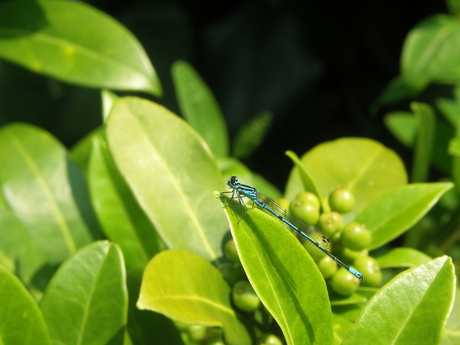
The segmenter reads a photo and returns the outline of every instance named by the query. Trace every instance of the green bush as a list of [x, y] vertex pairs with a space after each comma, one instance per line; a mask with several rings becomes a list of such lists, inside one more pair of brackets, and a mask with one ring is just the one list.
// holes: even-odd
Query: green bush
[[[42, 0], [8, 2], [0, 4], [0, 57], [38, 73], [78, 85], [100, 88], [104, 108], [102, 125], [69, 150], [47, 132], [30, 124], [14, 123], [0, 128], [0, 338], [2, 344], [239, 344], [442, 344], [459, 343], [459, 307], [454, 298], [456, 290], [454, 265], [447, 253], [455, 253], [459, 202], [453, 187], [459, 188], [458, 98], [459, 66], [456, 39], [460, 32], [460, 24], [452, 14], [429, 18], [411, 31], [403, 48], [402, 75], [383, 92], [376, 106], [420, 96], [428, 85], [441, 82], [453, 85], [454, 99], [438, 99], [436, 105], [449, 123], [437, 118], [432, 105], [412, 101], [412, 112], [392, 112], [386, 122], [393, 134], [414, 151], [410, 183], [403, 162], [394, 151], [368, 138], [342, 138], [317, 145], [300, 157], [289, 150], [286, 154], [294, 164], [281, 203], [289, 210], [289, 202], [305, 199], [321, 213], [319, 227], [331, 229], [332, 253], [365, 275], [362, 283], [303, 239], [294, 237], [282, 221], [256, 206], [232, 199], [225, 184], [231, 175], [275, 199], [281, 196], [277, 189], [238, 160], [248, 156], [263, 140], [272, 118], [268, 111], [255, 116], [241, 129], [230, 146], [224, 117], [210, 90], [192, 67], [182, 60], [173, 64], [172, 73], [177, 99], [185, 121], [160, 105], [140, 97], [119, 97], [110, 90], [141, 91], [160, 97], [162, 87], [139, 41], [112, 18], [83, 3]], [[431, 165], [446, 173], [442, 182], [426, 182]], [[328, 196], [341, 187], [352, 202]], [[307, 225], [304, 228], [314, 239], [321, 235]], [[442, 133], [451, 133], [449, 146], [441, 139]], [[443, 246], [433, 237], [442, 228]], [[450, 1], [452, 11], [459, 7]]]

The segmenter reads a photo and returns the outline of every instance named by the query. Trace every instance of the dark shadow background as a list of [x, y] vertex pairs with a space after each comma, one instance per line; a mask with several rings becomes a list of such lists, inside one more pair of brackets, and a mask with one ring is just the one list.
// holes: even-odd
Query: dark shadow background
[[[405, 151], [385, 129], [381, 118], [388, 109], [380, 109], [376, 116], [370, 116], [369, 108], [388, 82], [398, 74], [401, 49], [407, 33], [420, 21], [434, 14], [447, 12], [443, 1], [406, 2], [373, 0], [344, 2], [340, 1], [295, 1], [283, 0], [235, 1], [188, 1], [184, 0], [124, 1], [95, 0], [88, 3], [109, 14], [127, 26], [141, 42], [150, 57], [164, 87], [164, 96], [160, 99], [153, 99], [178, 113], [170, 73], [172, 62], [183, 58], [195, 67], [213, 91], [224, 112], [232, 136], [247, 119], [262, 111], [269, 110], [275, 114], [275, 119], [268, 136], [261, 147], [250, 157], [243, 162], [282, 189], [292, 165], [283, 152], [290, 149], [301, 155], [316, 144], [344, 136], [363, 136], [375, 139], [396, 150], [405, 158], [410, 158], [410, 153]], [[69, 148], [99, 124], [101, 107], [98, 90], [79, 88], [36, 75], [3, 61], [0, 66], [0, 124], [16, 121], [25, 121], [47, 129]]]

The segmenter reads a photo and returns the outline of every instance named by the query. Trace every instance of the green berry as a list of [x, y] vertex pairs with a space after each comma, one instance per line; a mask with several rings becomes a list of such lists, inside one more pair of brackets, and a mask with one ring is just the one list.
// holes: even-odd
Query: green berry
[[257, 344], [262, 345], [283, 345], [283, 343], [276, 335], [272, 334], [264, 334], [259, 340], [257, 343]]
[[300, 218], [304, 220], [308, 223], [312, 225], [316, 224], [319, 218], [319, 208], [314, 203], [310, 201], [306, 201], [294, 200], [290, 205], [289, 210], [295, 215]]
[[359, 251], [368, 248], [371, 243], [372, 237], [371, 232], [362, 224], [355, 222], [353, 222], [344, 227], [341, 236], [341, 242], [347, 247], [355, 251]]
[[344, 296], [348, 296], [354, 293], [359, 286], [360, 280], [354, 276], [342, 267], [332, 276], [330, 283], [333, 290], [338, 294]]
[[206, 335], [207, 329], [207, 327], [203, 325], [193, 325], [189, 326], [187, 331], [189, 335], [189, 339], [197, 341], [200, 341], [204, 339]]
[[279, 198], [275, 200], [277, 203], [278, 204], [282, 207], [286, 209], [289, 209], [290, 201], [288, 199], [284, 198]]
[[343, 225], [343, 219], [341, 215], [339, 213], [335, 212], [328, 212], [326, 213], [322, 213], [319, 218], [319, 220], [317, 224], [318, 228], [328, 237], [332, 237], [336, 234], [342, 229]]
[[324, 256], [324, 257], [320, 259], [317, 263], [317, 265], [324, 278], [324, 279], [328, 279], [334, 275], [337, 271], [338, 267], [336, 262], [332, 258], [328, 256]]
[[302, 192], [304, 193], [300, 193], [295, 199], [295, 201], [298, 201], [306, 203], [306, 202], [310, 202], [314, 204], [319, 210], [320, 206], [320, 203], [318, 197], [314, 194], [310, 192]]
[[369, 256], [363, 256], [358, 258], [354, 261], [354, 265], [359, 272], [363, 274], [365, 279], [362, 284], [363, 286], [376, 287], [381, 283], [382, 279], [382, 273], [380, 268], [376, 260]]
[[227, 283], [232, 286], [237, 282], [245, 278], [245, 274], [243, 269], [241, 265], [237, 263], [224, 263], [219, 266], [219, 269]]
[[232, 299], [237, 308], [243, 311], [248, 312], [253, 312], [259, 308], [260, 304], [260, 300], [252, 287], [248, 281], [239, 281], [233, 286], [232, 293]]
[[329, 196], [329, 204], [332, 210], [342, 214], [347, 213], [352, 210], [355, 204], [355, 198], [351, 191], [345, 188], [339, 187], [333, 191]]
[[225, 248], [225, 253], [227, 257], [227, 258], [236, 263], [239, 263], [240, 261], [239, 257], [234, 240], [232, 239], [231, 239], [226, 243]]

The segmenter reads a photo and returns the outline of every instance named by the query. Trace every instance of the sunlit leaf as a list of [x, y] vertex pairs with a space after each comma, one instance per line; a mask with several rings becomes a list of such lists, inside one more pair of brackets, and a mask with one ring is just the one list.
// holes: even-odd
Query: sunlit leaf
[[184, 121], [161, 106], [145, 100], [130, 97], [121, 99], [116, 102], [107, 123], [107, 135], [110, 151], [118, 168], [142, 208], [153, 224], [163, 240], [169, 248], [189, 250], [196, 253], [209, 260], [215, 260], [222, 256], [222, 239], [228, 228], [220, 207], [213, 196], [213, 191], [224, 189], [216, 162], [204, 140]]
[[145, 91], [160, 96], [162, 92], [158, 78], [144, 50], [136, 38], [122, 25], [106, 14], [82, 2], [71, 1], [36, 0], [38, 1], [13, 1], [3, 2], [0, 6], [0, 57], [20, 65], [30, 70], [68, 82], [85, 86], [102, 88]]
[[126, 323], [127, 303], [126, 276], [122, 254], [117, 246], [106, 242], [95, 242], [81, 250], [62, 265], [49, 284], [41, 302], [40, 306], [48, 326], [51, 338], [54, 344], [63, 344], [70, 345], [87, 344], [104, 345], [109, 343], [114, 345], [123, 343], [124, 327]]
[[40, 310], [33, 299], [18, 279], [4, 268], [0, 265], [0, 298], [1, 302], [0, 315], [0, 344], [5, 345], [49, 345], [51, 344], [46, 325]]
[[381, 289], [368, 303], [351, 330], [343, 341], [343, 345], [368, 343], [376, 345], [399, 344], [438, 344], [448, 315], [454, 299], [455, 281], [454, 269], [451, 259], [445, 256], [433, 260], [423, 265], [404, 272], [396, 277]]
[[298, 241], [278, 219], [257, 209], [252, 209], [244, 215], [244, 207], [237, 207], [237, 203], [232, 202], [227, 199], [222, 199], [231, 227], [232, 234], [235, 241], [241, 262], [253, 287], [264, 305], [280, 326], [289, 345], [300, 344], [330, 344], [332, 340], [332, 325], [330, 306], [324, 279], [312, 258]]
[[247, 331], [239, 320], [231, 305], [230, 298], [231, 292], [230, 288], [219, 271], [205, 260], [195, 254], [180, 250], [166, 250], [155, 256], [148, 265], [144, 273], [139, 299], [136, 305], [141, 309], [147, 309], [161, 313], [175, 320], [190, 324], [200, 324], [208, 326], [217, 326], [223, 328], [226, 341], [229, 345], [243, 345], [251, 343]]

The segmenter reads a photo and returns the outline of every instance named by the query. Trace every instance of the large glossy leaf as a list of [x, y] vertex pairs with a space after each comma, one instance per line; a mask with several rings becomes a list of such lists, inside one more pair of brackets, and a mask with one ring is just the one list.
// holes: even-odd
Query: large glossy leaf
[[[315, 147], [304, 155], [301, 160], [306, 170], [316, 185], [321, 196], [328, 196], [338, 185], [351, 190], [355, 197], [356, 201], [354, 209], [344, 216], [345, 222], [353, 220], [358, 213], [371, 202], [391, 190], [407, 183], [407, 177], [404, 166], [400, 158], [391, 150], [373, 140], [362, 138], [342, 138], [332, 141], [323, 143]], [[286, 197], [291, 200], [300, 192], [304, 190], [298, 171], [294, 167], [289, 179], [286, 190]]]
[[191, 324], [200, 324], [208, 326], [218, 326], [223, 328], [226, 343], [230, 345], [243, 345], [251, 343], [247, 332], [232, 308], [230, 300], [231, 290], [221, 274], [217, 269], [202, 258], [190, 252], [179, 250], [168, 250], [157, 254], [148, 265], [144, 273], [139, 299], [137, 305], [141, 309], [147, 309], [161, 313], [175, 320]]
[[439, 343], [443, 329], [454, 299], [455, 282], [454, 267], [450, 258], [445, 256], [433, 260], [421, 266], [409, 270], [397, 276], [380, 290], [368, 303], [342, 344], [347, 345], [364, 344], [385, 345], [389, 344], [402, 345], [430, 345]]
[[83, 176], [78, 168], [69, 158], [64, 148], [46, 132], [29, 125], [13, 124], [3, 128], [0, 133], [0, 181], [3, 195], [9, 207], [29, 233], [34, 240], [47, 256], [50, 263], [58, 263], [76, 252], [78, 248], [91, 242], [99, 233], [99, 226], [90, 205], [86, 183]]
[[251, 209], [245, 214], [245, 208], [227, 199], [222, 199], [239, 255], [242, 264], [251, 283], [264, 305], [280, 326], [289, 345], [300, 344], [330, 344], [332, 340], [332, 326], [330, 306], [325, 282], [315, 263], [305, 249], [298, 241], [278, 219], [257, 209]]
[[375, 249], [385, 244], [399, 236], [413, 225], [425, 214], [426, 214], [442, 195], [445, 192], [453, 187], [453, 183], [431, 183], [429, 184], [413, 184], [401, 187], [387, 194], [367, 207], [357, 216], [356, 221], [365, 224], [372, 234], [372, 242], [369, 249]]
[[403, 80], [414, 89], [420, 91], [426, 87], [430, 82], [446, 82], [456, 84], [460, 79], [460, 65], [458, 62], [460, 58], [460, 24], [454, 16], [438, 15], [425, 20], [412, 29], [408, 35], [404, 44], [401, 61], [401, 72]]
[[124, 27], [109, 16], [82, 2], [73, 1], [37, 0], [35, 1], [11, 1], [2, 3], [0, 7], [0, 57], [18, 64], [38, 73], [44, 74], [64, 81], [92, 87], [116, 89], [141, 90], [160, 96], [162, 91], [158, 78], [143, 48], [134, 36]]
[[127, 312], [127, 300], [126, 277], [122, 255], [118, 246], [105, 242], [96, 242], [84, 248], [62, 265], [48, 286], [40, 305], [47, 324], [52, 341], [56, 344], [76, 345], [83, 344], [105, 345], [109, 343], [114, 345], [123, 343], [123, 335]]
[[208, 87], [195, 70], [194, 68], [184, 61], [178, 61], [173, 65], [172, 74], [177, 97], [181, 112], [184, 117], [206, 141], [216, 157], [224, 157], [228, 155], [229, 145], [228, 135], [226, 126], [222, 112], [214, 96]]
[[107, 123], [107, 134], [110, 150], [118, 168], [145, 212], [168, 247], [176, 249], [185, 249], [196, 253], [209, 260], [215, 260], [222, 255], [221, 243], [228, 226], [219, 206], [212, 194], [214, 190], [223, 190], [223, 184], [216, 163], [203, 139], [186, 123], [163, 107], [151, 102], [136, 98], [124, 98], [116, 102]]
[[136, 267], [143, 268], [148, 262], [160, 249], [160, 241], [153, 225], [139, 206], [130, 189], [119, 173], [108, 151], [105, 138], [101, 135], [93, 135], [91, 156], [87, 171], [88, 182], [92, 201], [97, 215], [106, 236], [119, 245], [123, 252], [127, 267]]
[[0, 314], [0, 344], [5, 345], [49, 345], [51, 344], [46, 325], [40, 310], [33, 299], [18, 279], [4, 268], [0, 265], [0, 299], [1, 303]]

